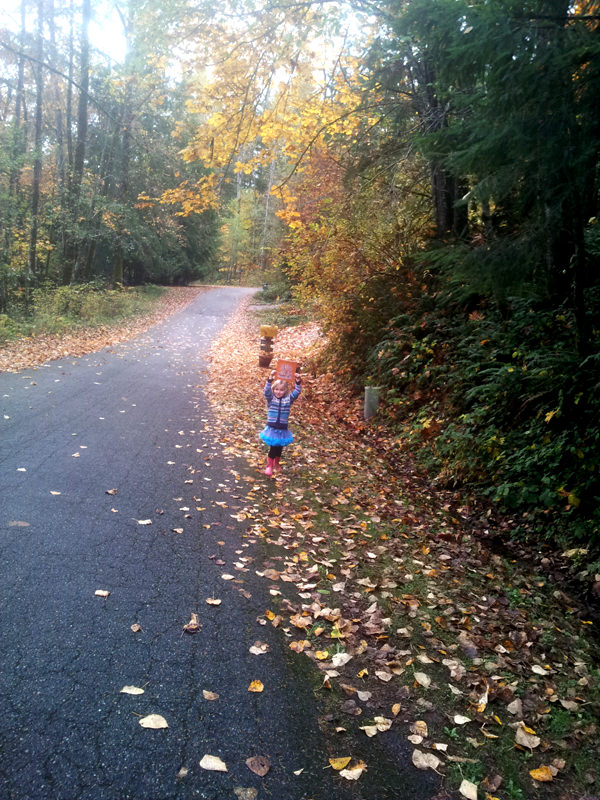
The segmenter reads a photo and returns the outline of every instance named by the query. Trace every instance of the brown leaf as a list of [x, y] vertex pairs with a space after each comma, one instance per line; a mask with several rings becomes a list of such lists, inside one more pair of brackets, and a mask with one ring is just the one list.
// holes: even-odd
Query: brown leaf
[[262, 777], [267, 774], [271, 766], [270, 760], [265, 756], [255, 756], [247, 759], [245, 763], [252, 772]]
[[191, 618], [189, 622], [182, 627], [184, 631], [189, 634], [194, 634], [198, 632], [202, 627], [199, 621], [198, 615], [195, 613], [191, 613]]
[[238, 800], [256, 800], [258, 794], [258, 790], [252, 787], [234, 787], [234, 793]]

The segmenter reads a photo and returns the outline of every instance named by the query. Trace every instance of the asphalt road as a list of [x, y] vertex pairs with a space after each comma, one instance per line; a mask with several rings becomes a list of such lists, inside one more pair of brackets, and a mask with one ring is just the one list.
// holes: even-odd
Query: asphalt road
[[[328, 756], [317, 725], [312, 686], [290, 663], [281, 633], [256, 621], [269, 605], [268, 583], [254, 574], [255, 543], [245, 534], [247, 523], [232, 516], [247, 503], [243, 464], [233, 474], [212, 431], [211, 414], [203, 395], [209, 345], [248, 289], [222, 288], [203, 293], [186, 309], [136, 340], [80, 358], [59, 360], [18, 374], [0, 374], [0, 639], [0, 798], [15, 800], [168, 800], [172, 798], [253, 798], [252, 788], [258, 790], [258, 800], [326, 800], [362, 797], [362, 790], [325, 769]], [[272, 767], [265, 777], [256, 776], [244, 763], [252, 756], [267, 756]], [[150, 713], [164, 716], [168, 729], [144, 729], [138, 721]], [[228, 772], [205, 771], [199, 763], [205, 754], [221, 758]], [[194, 611], [203, 626], [195, 636], [181, 632]], [[429, 791], [398, 788], [397, 798], [430, 797]], [[257, 657], [248, 650], [257, 639], [269, 643], [270, 651]], [[247, 692], [253, 679], [264, 683], [263, 693]], [[144, 688], [144, 694], [122, 694], [124, 685]], [[220, 694], [217, 700], [205, 700], [203, 690]], [[209, 597], [223, 600], [220, 606], [207, 605]], [[106, 599], [95, 595], [96, 589], [111, 592]]]

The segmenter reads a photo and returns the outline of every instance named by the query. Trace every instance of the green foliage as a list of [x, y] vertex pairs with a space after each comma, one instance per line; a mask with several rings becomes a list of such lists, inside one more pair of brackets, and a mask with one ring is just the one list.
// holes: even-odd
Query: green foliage
[[157, 286], [149, 285], [141, 288], [123, 287], [108, 289], [100, 280], [87, 284], [75, 284], [71, 286], [55, 286], [49, 283], [31, 291], [31, 301], [26, 310], [22, 304], [11, 304], [10, 313], [0, 315], [0, 342], [20, 336], [48, 333], [60, 333], [81, 325], [96, 326], [147, 313], [164, 290]]
[[[592, 353], [582, 358], [577, 351], [574, 314], [567, 304], [552, 306], [530, 297], [503, 297], [501, 302], [469, 291], [464, 282], [445, 276], [413, 312], [391, 319], [385, 335], [371, 353], [370, 364], [378, 382], [386, 388], [388, 417], [399, 430], [401, 439], [420, 453], [420, 458], [448, 484], [475, 486], [506, 510], [526, 515], [524, 524], [548, 535], [560, 534], [571, 539], [597, 537], [600, 490], [600, 342], [596, 333]], [[599, 290], [589, 290], [588, 306], [598, 309]], [[597, 314], [592, 326], [598, 331], [600, 319]]]

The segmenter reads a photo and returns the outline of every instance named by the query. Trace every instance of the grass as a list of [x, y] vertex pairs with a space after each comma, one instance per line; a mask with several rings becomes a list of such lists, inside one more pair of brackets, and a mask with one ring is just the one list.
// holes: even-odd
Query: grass
[[33, 290], [29, 297], [21, 296], [13, 298], [8, 313], [0, 314], [0, 342], [22, 337], [65, 333], [83, 327], [97, 327], [148, 314], [166, 289], [157, 286], [125, 287], [113, 290], [92, 284], [79, 285], [55, 287], [49, 286]]
[[297, 305], [292, 302], [287, 301], [278, 304], [274, 307], [254, 310], [253, 314], [256, 319], [258, 324], [276, 325], [280, 330], [286, 327], [294, 327], [307, 322], [312, 321], [312, 317], [306, 309], [300, 309]]

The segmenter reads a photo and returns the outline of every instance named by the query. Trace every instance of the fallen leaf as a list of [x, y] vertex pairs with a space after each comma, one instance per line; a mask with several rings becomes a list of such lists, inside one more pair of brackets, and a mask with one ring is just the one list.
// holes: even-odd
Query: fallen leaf
[[535, 674], [540, 675], [546, 675], [553, 670], [548, 670], [543, 667], [539, 665], [533, 665], [531, 669]]
[[310, 649], [311, 645], [310, 640], [302, 640], [298, 641], [293, 641], [289, 644], [289, 648], [293, 650], [294, 652], [298, 653], [302, 653], [306, 649]]
[[216, 771], [227, 772], [227, 768], [225, 763], [218, 757], [206, 754], [205, 754], [199, 763], [200, 767], [206, 770], [211, 771]]
[[58, 496], [62, 494], [61, 493], [60, 491], [52, 491], [51, 489], [50, 494], [54, 496]]
[[139, 623], [135, 623], [130, 626], [131, 631], [135, 633], [144, 631]]
[[258, 794], [258, 790], [254, 788], [250, 787], [247, 788], [243, 787], [234, 787], [234, 793], [238, 800], [256, 800]]
[[147, 519], [143, 520], [137, 520], [138, 524], [141, 525], [148, 525], [152, 524], [152, 520], [150, 519]]
[[116, 495], [118, 491], [116, 488], [112, 488], [114, 489], [106, 490], [105, 492], [106, 494], [111, 495]]
[[263, 692], [264, 688], [263, 683], [259, 680], [253, 680], [250, 684], [247, 691], [250, 692], [259, 693]]
[[360, 730], [361, 728], [369, 738], [373, 737], [378, 733], [378, 729], [376, 725], [367, 725], [365, 726], [360, 726]]
[[194, 634], [198, 632], [202, 627], [199, 621], [198, 615], [195, 613], [191, 613], [191, 618], [189, 622], [183, 626], [183, 631], [189, 634]]
[[127, 685], [122, 688], [119, 692], [134, 695], [139, 695], [144, 693], [144, 689], [135, 686], [131, 686]]
[[560, 703], [564, 709], [571, 711], [579, 711], [579, 704], [574, 701], [567, 700], [561, 699]]
[[358, 780], [362, 774], [366, 769], [366, 764], [362, 761], [351, 767], [346, 769], [343, 769], [338, 773], [347, 780]]
[[259, 655], [267, 653], [270, 649], [268, 644], [259, 640], [258, 640], [249, 648], [249, 652], [255, 655]]
[[431, 679], [426, 673], [420, 672], [415, 672], [414, 677], [418, 684], [426, 688], [428, 688], [431, 684]]
[[455, 724], [462, 725], [466, 724], [472, 721], [471, 720], [471, 719], [465, 716], [458, 714], [453, 717], [453, 721]]
[[425, 753], [415, 749], [412, 755], [412, 763], [419, 769], [423, 770], [430, 769], [437, 770], [437, 768], [441, 762], [439, 758], [432, 753]]
[[271, 766], [270, 760], [265, 756], [255, 756], [247, 759], [245, 763], [251, 771], [260, 776], [263, 777], [267, 774]]
[[227, 581], [236, 579], [235, 578], [235, 576], [228, 574], [224, 573], [226, 574], [222, 574], [221, 577], [222, 579]]
[[99, 597], [106, 598], [110, 595], [110, 591], [104, 590], [96, 590], [94, 594]]
[[352, 758], [351, 756], [347, 756], [349, 757], [330, 758], [329, 763], [334, 770], [339, 771], [345, 768], [350, 762]]
[[547, 766], [543, 765], [538, 768], [529, 771], [529, 773], [534, 780], [541, 782], [548, 782], [553, 780], [553, 775], [551, 769]]
[[422, 720], [416, 720], [411, 726], [411, 732], [424, 738], [428, 738], [428, 727], [426, 722]]
[[477, 790], [477, 785], [466, 779], [463, 779], [461, 784], [459, 788], [460, 793], [468, 800], [477, 800], [478, 795]]
[[339, 667], [343, 666], [349, 662], [352, 658], [351, 654], [345, 653], [336, 653], [332, 658], [332, 665], [335, 667]]
[[217, 693], [207, 690], [203, 690], [202, 694], [204, 698], [208, 701], [214, 701], [219, 699], [220, 695]]
[[517, 698], [507, 705], [507, 709], [509, 713], [514, 714], [512, 715], [522, 716], [523, 712], [522, 706], [522, 702], [520, 698]]
[[535, 732], [528, 728], [522, 723], [520, 723], [516, 730], [515, 743], [522, 746], [532, 749], [540, 745], [541, 739], [535, 735]]
[[315, 652], [315, 658], [319, 660], [327, 660], [329, 657], [329, 652], [325, 650], [319, 650]]
[[219, 606], [222, 602], [222, 600], [221, 599], [211, 598], [207, 598], [206, 601], [207, 604], [215, 606]]
[[160, 729], [169, 727], [167, 722], [163, 716], [156, 714], [152, 714], [138, 720], [141, 727], [152, 729]]

